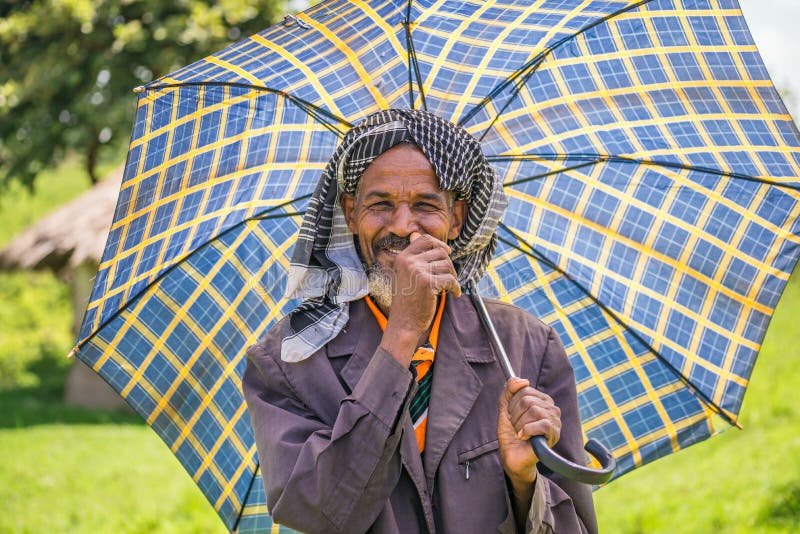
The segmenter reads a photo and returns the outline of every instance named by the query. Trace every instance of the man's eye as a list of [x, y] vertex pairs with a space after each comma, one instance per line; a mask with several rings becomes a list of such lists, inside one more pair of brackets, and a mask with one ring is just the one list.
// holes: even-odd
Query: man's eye
[[393, 207], [392, 206], [391, 202], [387, 201], [381, 201], [370, 204], [369, 208], [372, 209], [390, 209]]
[[422, 202], [424, 203], [419, 203], [417, 204], [417, 208], [423, 211], [437, 211], [440, 209], [438, 205], [429, 203], [426, 203]]

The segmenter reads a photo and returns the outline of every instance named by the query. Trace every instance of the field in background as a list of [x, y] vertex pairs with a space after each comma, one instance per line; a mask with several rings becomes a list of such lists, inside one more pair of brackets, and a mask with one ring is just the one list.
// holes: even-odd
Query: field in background
[[[59, 402], [63, 377], [68, 363], [64, 356], [72, 346], [67, 288], [48, 273], [0, 274], [0, 532], [75, 532], [222, 533], [226, 531], [189, 477], [155, 434], [134, 416], [67, 408]], [[800, 386], [800, 279], [793, 277], [773, 320], [740, 416], [744, 431], [733, 430], [626, 475], [595, 494], [602, 533], [713, 532], [800, 532], [800, 409], [796, 401]], [[86, 178], [75, 165], [67, 165], [42, 177], [35, 196], [15, 189], [0, 197], [0, 248], [13, 235], [60, 203], [86, 189]]]

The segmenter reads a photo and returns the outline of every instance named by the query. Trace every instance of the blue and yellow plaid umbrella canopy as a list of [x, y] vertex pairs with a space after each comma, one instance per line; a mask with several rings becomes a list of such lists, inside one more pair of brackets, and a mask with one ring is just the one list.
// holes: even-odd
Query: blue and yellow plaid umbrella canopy
[[556, 328], [575, 367], [584, 432], [609, 447], [618, 460], [618, 475], [707, 437], [735, 422], [768, 321], [798, 257], [800, 238], [800, 136], [768, 76], [735, 0], [647, 0], [431, 1], [329, 1], [139, 89], [138, 108], [116, 214], [80, 335], [77, 355], [117, 389], [167, 443], [230, 529], [242, 532], [273, 528], [266, 506], [253, 436], [239, 384], [247, 349], [295, 304], [282, 298], [290, 253], [306, 202], [344, 129], [370, 112], [391, 107], [421, 107], [460, 124], [478, 138], [505, 181], [510, 203], [499, 231], [501, 246], [481, 287], [528, 310]]

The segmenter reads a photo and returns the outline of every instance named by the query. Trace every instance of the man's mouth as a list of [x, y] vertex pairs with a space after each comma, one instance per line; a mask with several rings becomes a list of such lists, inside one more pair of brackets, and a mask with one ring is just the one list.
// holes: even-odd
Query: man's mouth
[[404, 238], [391, 234], [380, 239], [375, 243], [374, 250], [376, 254], [380, 252], [386, 252], [393, 255], [399, 254], [401, 252], [410, 244], [410, 240], [408, 237]]

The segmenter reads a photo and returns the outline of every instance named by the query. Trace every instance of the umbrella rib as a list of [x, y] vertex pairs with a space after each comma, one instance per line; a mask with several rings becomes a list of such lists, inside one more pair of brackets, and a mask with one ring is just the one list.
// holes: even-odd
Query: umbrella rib
[[[667, 168], [699, 172], [783, 188], [800, 191], [800, 185], [787, 184], [764, 178], [733, 172], [699, 166], [666, 161], [639, 159], [630, 157], [587, 153], [588, 154], [565, 154], [509, 155], [487, 156], [487, 160], [491, 162], [520, 161], [535, 161], [539, 160], [552, 161], [566, 161], [573, 160], [582, 161], [591, 160], [586, 165], [604, 162], [626, 163], [640, 165], [658, 166]], [[562, 170], [567, 171], [576, 169], [585, 165], [576, 165]], [[540, 176], [543, 177], [558, 173], [563, 171], [555, 171]], [[506, 185], [516, 184], [516, 181]], [[529, 181], [529, 178], [522, 181]]]
[[499, 236], [498, 239], [502, 242], [561, 274], [565, 279], [571, 283], [582, 293], [629, 333], [651, 353], [659, 359], [682, 382], [687, 386], [691, 392], [731, 425], [741, 428], [737, 421], [729, 415], [727, 411], [719, 406], [685, 376], [635, 330], [625, 322], [612, 310], [604, 304], [584, 286], [542, 253], [518, 235], [501, 221], [498, 226], [510, 234], [520, 243], [525, 245], [530, 250], [525, 250], [521, 246]]
[[[413, 0], [409, 0], [407, 5], [406, 16], [403, 26], [405, 31], [408, 57], [408, 74], [409, 96], [410, 101], [409, 108], [414, 109], [414, 102], [415, 98], [413, 84], [413, 79], [415, 76], [419, 92], [423, 110], [427, 111], [427, 104], [424, 91], [422, 79], [411, 30], [412, 25], [410, 20], [412, 3]], [[412, 77], [412, 70], [414, 74]]]
[[308, 101], [281, 90], [275, 89], [269, 87], [237, 82], [217, 82], [209, 81], [207, 82], [187, 82], [151, 85], [140, 87], [134, 91], [138, 93], [151, 90], [157, 90], [169, 88], [211, 86], [218, 87], [222, 86], [229, 87], [234, 87], [271, 93], [281, 96], [294, 103], [310, 116], [339, 137], [345, 134], [330, 121], [335, 121], [348, 129], [352, 128], [353, 124], [341, 117], [327, 110]]
[[522, 87], [543, 62], [545, 58], [558, 48], [573, 39], [597, 26], [606, 22], [620, 15], [637, 8], [653, 0], [641, 0], [634, 4], [627, 6], [594, 21], [581, 28], [573, 34], [564, 37], [546, 48], [509, 75], [458, 121], [458, 125], [462, 126], [475, 116], [480, 110], [487, 106], [492, 99], [497, 96], [518, 78], [523, 75], [522, 83], [516, 85], [516, 89], [512, 94], [505, 105], [482, 134], [481, 139], [491, 129], [510, 103], [515, 99]]
[[539, 174], [524, 178], [504, 183], [503, 187], [509, 187], [548, 177], [554, 175], [580, 169], [588, 166], [592, 166], [600, 162], [600, 158], [595, 160], [565, 168], [559, 169], [545, 173]]
[[[240, 221], [224, 231], [213, 237], [198, 247], [182, 258], [176, 260], [174, 264], [167, 268], [143, 288], [128, 299], [128, 302], [132, 302], [141, 296], [145, 292], [179, 266], [185, 259], [209, 246], [212, 243], [218, 240], [248, 222], [254, 220], [274, 219], [278, 218], [295, 216], [301, 214], [297, 212], [288, 212], [284, 214], [269, 216], [268, 214], [273, 211], [294, 203], [310, 198], [313, 194], [306, 194], [270, 207], [258, 212], [251, 216]], [[93, 337], [121, 314], [125, 310], [121, 307], [98, 325], [98, 327], [78, 342], [74, 350], [77, 352]]]
[[249, 496], [252, 490], [254, 482], [257, 477], [257, 473], [260, 467], [258, 455], [256, 454], [254, 459], [256, 466], [253, 472], [253, 475], [250, 481], [247, 489], [243, 496], [241, 503], [241, 506], [236, 519], [231, 529], [231, 533], [236, 533], [240, 522], [243, 515], [246, 503]]

